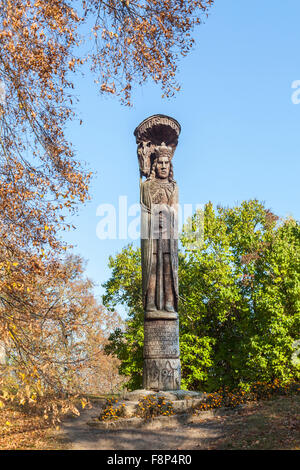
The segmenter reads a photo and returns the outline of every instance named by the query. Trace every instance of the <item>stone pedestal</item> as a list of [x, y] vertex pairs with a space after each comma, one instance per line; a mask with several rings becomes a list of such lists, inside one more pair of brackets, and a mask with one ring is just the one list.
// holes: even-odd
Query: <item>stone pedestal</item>
[[144, 389], [156, 391], [169, 390], [180, 390], [181, 376], [179, 341], [179, 324], [178, 319], [155, 319], [153, 320], [145, 320], [144, 325], [144, 358], [143, 385]]

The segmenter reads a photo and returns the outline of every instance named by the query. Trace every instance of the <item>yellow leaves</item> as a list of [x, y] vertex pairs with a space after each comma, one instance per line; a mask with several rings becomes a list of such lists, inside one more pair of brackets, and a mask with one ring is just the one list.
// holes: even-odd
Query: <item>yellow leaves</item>
[[24, 391], [25, 393], [26, 398], [29, 399], [31, 398], [31, 392], [29, 384], [26, 384]]
[[12, 262], [7, 260], [7, 261], [0, 263], [0, 269], [4, 269], [8, 276], [11, 272], [11, 267], [16, 267], [20, 264], [17, 262]]
[[10, 395], [7, 390], [4, 389], [2, 393], [1, 398], [5, 399], [3, 400], [8, 400], [10, 396]]
[[82, 400], [81, 398], [81, 405], [83, 409], [87, 406], [88, 402], [87, 400], [83, 398]]
[[19, 282], [13, 282], [7, 286], [11, 288], [9, 289], [22, 290], [24, 286], [24, 284], [20, 282]]
[[44, 395], [44, 394], [40, 380], [38, 380], [35, 386], [38, 394], [39, 394], [40, 397], [43, 397]]
[[22, 381], [25, 381], [25, 374], [23, 373], [19, 373], [19, 377], [20, 377]]

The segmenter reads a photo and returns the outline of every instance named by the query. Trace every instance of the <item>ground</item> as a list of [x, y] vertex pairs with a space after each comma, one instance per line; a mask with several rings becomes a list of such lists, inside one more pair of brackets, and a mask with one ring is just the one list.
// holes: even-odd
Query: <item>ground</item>
[[9, 421], [9, 416], [1, 410], [0, 417], [0, 425], [4, 426], [6, 432], [0, 436], [0, 449], [14, 448], [39, 449], [49, 449], [134, 450], [148, 449], [146, 450], [221, 449], [282, 449], [300, 450], [300, 397], [294, 396], [290, 397], [284, 396], [268, 401], [262, 401], [258, 403], [250, 403], [234, 411], [230, 410], [218, 411], [216, 415], [211, 412], [202, 412], [197, 416], [190, 417], [185, 424], [175, 419], [167, 425], [159, 425], [151, 429], [130, 429], [115, 431], [111, 431], [95, 429], [87, 425], [87, 421], [98, 414], [101, 406], [95, 402], [92, 409], [85, 408], [79, 417], [66, 419], [59, 430], [44, 426], [36, 419], [30, 418], [26, 425], [26, 419], [15, 411], [15, 415], [10, 416], [11, 424], [7, 426], [3, 420]]

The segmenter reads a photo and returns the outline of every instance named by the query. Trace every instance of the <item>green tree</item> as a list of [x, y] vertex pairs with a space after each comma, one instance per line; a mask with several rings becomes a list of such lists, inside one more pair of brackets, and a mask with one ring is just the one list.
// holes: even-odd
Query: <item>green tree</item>
[[[214, 390], [226, 385], [231, 387], [247, 385], [258, 380], [270, 381], [276, 378], [287, 380], [299, 377], [299, 367], [292, 362], [293, 344], [298, 338], [300, 322], [300, 225], [293, 219], [280, 220], [258, 201], [254, 200], [233, 208], [218, 207], [215, 211], [211, 203], [207, 204], [204, 211], [204, 236], [201, 244], [192, 243], [190, 232], [185, 226], [181, 238], [182, 247], [179, 256], [180, 309], [180, 341], [182, 365], [183, 386], [191, 389]], [[122, 361], [121, 372], [131, 377], [129, 387], [141, 386], [142, 364], [142, 321], [140, 252], [128, 246], [120, 255], [110, 261], [113, 271], [111, 279], [105, 284], [107, 292], [105, 299], [108, 305], [125, 304], [129, 309], [129, 318], [125, 331], [118, 330], [111, 336], [109, 349]], [[199, 214], [195, 214], [191, 222], [196, 225]]]
[[142, 383], [143, 347], [143, 320], [142, 287], [141, 258], [140, 249], [135, 249], [130, 245], [123, 249], [121, 253], [114, 258], [110, 256], [109, 263], [109, 268], [113, 270], [111, 277], [104, 285], [106, 292], [103, 298], [103, 304], [112, 310], [116, 308], [118, 304], [125, 306], [128, 312], [128, 316], [125, 329], [118, 328], [109, 336], [109, 343], [106, 347], [106, 353], [116, 355], [121, 362], [119, 369], [119, 373], [129, 377], [128, 388], [133, 389], [141, 388]]

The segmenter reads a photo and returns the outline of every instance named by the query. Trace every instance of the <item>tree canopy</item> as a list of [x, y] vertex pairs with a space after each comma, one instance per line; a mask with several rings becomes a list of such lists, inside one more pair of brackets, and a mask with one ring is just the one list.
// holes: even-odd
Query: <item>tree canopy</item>
[[116, 93], [126, 104], [130, 104], [130, 91], [134, 83], [140, 84], [150, 78], [160, 83], [166, 95], [170, 95], [178, 86], [174, 81], [179, 54], [185, 55], [193, 43], [191, 32], [212, 5], [212, 0], [202, 1], [189, 0], [182, 2], [171, 0], [158, 1], [154, 0], [139, 1], [131, 0], [79, 0], [72, 2], [61, 0], [8, 0], [0, 3], [0, 160], [1, 191], [0, 212], [1, 233], [11, 235], [19, 244], [36, 247], [47, 244], [56, 249], [60, 246], [56, 236], [57, 231], [66, 226], [64, 209], [74, 211], [77, 202], [83, 202], [87, 199], [90, 174], [75, 158], [74, 150], [65, 135], [66, 124], [75, 117], [74, 76], [84, 64], [89, 65], [94, 72], [101, 93]]
[[75, 394], [113, 392], [121, 381], [117, 370], [118, 360], [103, 354], [109, 333], [121, 323], [120, 317], [114, 312], [108, 311], [98, 302], [93, 292], [93, 283], [84, 276], [84, 262], [79, 256], [69, 255], [61, 263], [56, 258], [48, 260], [40, 271], [35, 271], [34, 277], [26, 276], [26, 288], [16, 286], [12, 292], [1, 291], [0, 330], [1, 346], [5, 345], [5, 355], [0, 364], [0, 409], [7, 399], [16, 401], [21, 404], [45, 402], [46, 408], [52, 403], [54, 407], [50, 412], [53, 418], [58, 405], [48, 397], [74, 396]]
[[[180, 302], [179, 306], [180, 340], [183, 386], [190, 389], [213, 391], [225, 386], [234, 387], [246, 387], [259, 380], [270, 382], [276, 378], [285, 381], [299, 378], [299, 364], [292, 359], [295, 352], [295, 341], [299, 338], [300, 323], [300, 224], [291, 218], [280, 220], [260, 202], [253, 200], [232, 208], [214, 208], [211, 202], [204, 207], [204, 235], [202, 243], [192, 243], [190, 230], [186, 227], [181, 236], [181, 250], [179, 254], [179, 272]], [[132, 388], [140, 387], [142, 382], [143, 313], [141, 299], [141, 281], [140, 250], [129, 246], [114, 258], [110, 258], [111, 277], [104, 285], [107, 291], [103, 301], [108, 307], [115, 308], [118, 302], [128, 307], [128, 318], [125, 330], [117, 329], [111, 336], [107, 351], [116, 355], [121, 361], [120, 372], [129, 378], [128, 386]], [[199, 214], [195, 214], [191, 222], [196, 224]]]

